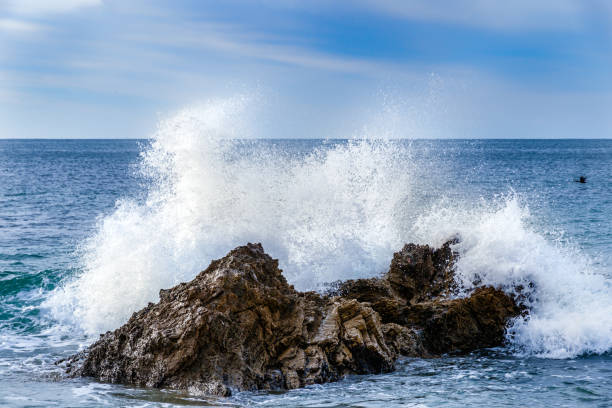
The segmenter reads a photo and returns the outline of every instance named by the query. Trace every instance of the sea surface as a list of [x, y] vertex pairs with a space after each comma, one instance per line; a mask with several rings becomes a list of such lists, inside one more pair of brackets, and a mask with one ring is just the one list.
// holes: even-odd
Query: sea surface
[[[204, 111], [204, 119], [179, 116], [162, 124], [151, 140], [0, 140], [0, 407], [193, 406], [428, 407], [503, 406], [612, 407], [612, 140], [235, 140], [220, 136]], [[534, 282], [530, 318], [512, 322], [506, 347], [461, 356], [399, 360], [395, 373], [349, 377], [339, 382], [285, 392], [243, 392], [226, 399], [205, 399], [180, 393], [105, 384], [88, 379], [67, 379], [54, 362], [83, 348], [103, 332], [124, 324], [130, 314], [157, 298], [158, 291], [196, 276], [210, 261], [249, 241], [261, 242], [268, 253], [277, 258], [288, 279], [300, 289], [318, 289], [337, 279], [379, 275], [387, 269], [393, 252], [409, 241], [439, 245], [453, 235], [460, 238], [458, 274], [467, 293], [474, 278], [510, 291], [517, 283]], [[587, 183], [575, 182], [581, 176], [587, 177]]]

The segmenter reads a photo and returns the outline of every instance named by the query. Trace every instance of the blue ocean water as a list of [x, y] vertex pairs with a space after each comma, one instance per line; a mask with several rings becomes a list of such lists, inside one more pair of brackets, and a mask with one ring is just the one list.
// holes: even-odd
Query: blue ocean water
[[[0, 406], [167, 406], [182, 405], [273, 406], [419, 406], [612, 406], [612, 287], [612, 140], [481, 140], [405, 141], [277, 140], [221, 141], [198, 134], [177, 134], [161, 130], [152, 140], [0, 140]], [[67, 379], [53, 363], [87, 345], [99, 332], [119, 326], [131, 313], [156, 298], [158, 290], [191, 278], [214, 258], [247, 241], [260, 241], [271, 255], [278, 258], [289, 279], [300, 288], [313, 288], [335, 279], [380, 274], [404, 241], [438, 244], [453, 233], [461, 236], [459, 274], [468, 281], [477, 273], [486, 282], [509, 290], [514, 283], [529, 280], [539, 283], [531, 320], [515, 322], [509, 332], [508, 347], [457, 357], [400, 360], [396, 373], [350, 377], [340, 382], [281, 393], [240, 393], [226, 400], [203, 399], [171, 391], [150, 390], [98, 383], [87, 379]], [[588, 178], [585, 184], [574, 181], [582, 175]]]

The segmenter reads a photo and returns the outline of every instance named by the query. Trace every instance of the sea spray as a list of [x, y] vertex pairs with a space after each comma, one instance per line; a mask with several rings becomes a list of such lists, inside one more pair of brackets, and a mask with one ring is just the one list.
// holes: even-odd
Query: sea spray
[[243, 98], [211, 102], [184, 110], [162, 122], [147, 148], [143, 150], [139, 169], [149, 182], [144, 201], [127, 197], [119, 201], [113, 213], [101, 219], [96, 233], [83, 244], [82, 274], [54, 293], [47, 303], [56, 318], [71, 321], [91, 335], [120, 326], [135, 311], [158, 298], [158, 290], [192, 279], [196, 273], [237, 245], [260, 241], [271, 255], [279, 259], [287, 279], [299, 289], [317, 289], [321, 284], [340, 279], [371, 276], [386, 271], [392, 254], [408, 241], [437, 246], [452, 236], [459, 236], [457, 275], [467, 293], [475, 280], [513, 292], [519, 287], [532, 313], [514, 322], [507, 335], [515, 352], [561, 358], [608, 351], [612, 346], [612, 297], [609, 280], [597, 272], [587, 256], [573, 247], [549, 239], [535, 228], [527, 203], [517, 194], [511, 193], [494, 200], [454, 195], [452, 201], [431, 170], [445, 164], [429, 156], [416, 156], [406, 141], [379, 140], [375, 134], [368, 139], [331, 142], [295, 154], [284, 145], [241, 140], [249, 125], [242, 120], [247, 104]]
[[236, 121], [244, 101], [225, 100], [183, 110], [161, 124], [148, 149], [142, 153], [141, 170], [151, 182], [145, 202], [128, 199], [119, 200], [115, 212], [101, 219], [97, 232], [84, 244], [83, 273], [55, 294], [48, 303], [59, 318], [72, 319], [88, 333], [93, 334], [114, 328], [125, 322], [132, 312], [158, 299], [158, 290], [191, 279], [213, 259], [221, 257], [231, 248], [247, 242], [262, 242], [268, 252], [279, 259], [287, 277], [299, 289], [316, 289], [320, 284], [334, 280], [366, 276], [385, 271], [394, 250], [401, 247], [408, 224], [404, 209], [410, 208], [413, 164], [409, 149], [397, 143], [377, 140], [356, 140], [316, 149], [307, 154], [293, 155], [273, 146], [251, 144], [238, 140]]
[[574, 247], [545, 239], [530, 223], [531, 216], [528, 209], [514, 193], [488, 202], [481, 202], [471, 207], [455, 205], [445, 202], [434, 206], [416, 222], [413, 231], [416, 238], [437, 244], [449, 234], [457, 234], [461, 241], [454, 248], [461, 254], [457, 266], [457, 276], [466, 292], [470, 290], [473, 282], [500, 287], [506, 291], [518, 295], [530, 310], [529, 315], [515, 320], [508, 331], [508, 340], [516, 353], [555, 358], [566, 358], [588, 353], [604, 353], [612, 348], [612, 291], [610, 287], [610, 280], [597, 271], [590, 259]]

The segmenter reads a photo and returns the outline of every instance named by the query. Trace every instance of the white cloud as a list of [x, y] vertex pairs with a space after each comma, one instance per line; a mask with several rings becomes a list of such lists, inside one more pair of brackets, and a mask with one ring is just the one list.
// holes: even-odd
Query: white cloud
[[24, 21], [13, 19], [0, 19], [0, 31], [12, 33], [24, 33], [38, 31], [43, 27], [40, 25]]
[[324, 10], [330, 12], [344, 12], [358, 10], [377, 13], [395, 18], [428, 22], [436, 22], [503, 31], [517, 31], [521, 30], [540, 31], [556, 30], [563, 31], [579, 30], [589, 25], [594, 17], [612, 22], [612, 2], [608, 0], [510, 0], [506, 1], [486, 0], [354, 0], [350, 2], [336, 2], [328, 0], [293, 1], [287, 0], [259, 0], [270, 6], [292, 9]]
[[102, 0], [6, 0], [0, 3], [0, 8], [13, 13], [23, 15], [38, 15], [70, 12], [83, 7], [97, 6], [102, 4]]
[[385, 68], [389, 69], [391, 64], [376, 62], [367, 59], [342, 56], [316, 51], [306, 47], [293, 44], [280, 37], [268, 36], [260, 36], [237, 25], [231, 25], [204, 23], [194, 25], [185, 24], [181, 26], [164, 24], [152, 24], [147, 26], [146, 30], [134, 31], [122, 37], [129, 42], [135, 42], [152, 46], [165, 45], [195, 50], [205, 50], [222, 53], [230, 57], [244, 57], [254, 60], [268, 61], [301, 67], [340, 72], [360, 73], [365, 74], [378, 71]]
[[427, 21], [436, 21], [460, 25], [502, 30], [546, 30], [550, 29], [573, 30], [582, 28], [595, 15], [612, 19], [612, 9], [609, 3], [604, 0], [593, 0], [589, 1], [577, 0], [524, 0], [502, 1], [480, 0], [413, 0], [409, 1], [397, 0], [358, 0], [362, 7], [397, 17]]
[[[564, 94], [551, 96], [550, 90], [534, 89], [511, 78], [501, 85], [505, 76], [484, 79], [491, 71], [477, 63], [456, 67], [442, 57], [439, 62], [414, 62], [339, 53], [320, 48], [319, 34], [305, 36], [301, 26], [293, 30], [267, 29], [291, 24], [293, 19], [269, 20], [263, 28], [241, 11], [238, 3], [234, 19], [214, 19], [214, 13], [206, 14], [206, 5], [195, 10], [176, 7], [176, 3], [166, 2], [110, 0], [32, 1], [0, 0], [0, 48], [0, 60], [12, 62], [0, 71], [0, 123], [16, 135], [46, 137], [82, 136], [103, 137], [110, 135], [143, 136], [155, 122], [155, 114], [204, 96], [224, 95], [235, 89], [263, 89], [271, 95], [274, 117], [265, 120], [266, 136], [348, 136], [372, 115], [366, 111], [378, 103], [372, 100], [379, 87], [396, 91], [400, 100], [387, 116], [372, 119], [371, 129], [379, 125], [421, 137], [462, 137], [572, 135], [580, 126], [609, 134], [612, 124], [603, 111], [612, 100], [588, 95], [575, 97], [556, 78], [544, 83], [563, 86]], [[558, 0], [558, 7], [551, 6], [551, 0], [529, 3], [523, 0], [506, 3], [480, 0], [433, 1], [357, 0], [353, 3], [293, 2], [279, 4], [277, 0], [258, 0], [271, 7], [294, 7], [299, 14], [304, 7], [342, 15], [350, 8], [379, 19], [405, 19], [406, 26], [413, 21], [436, 22], [495, 30], [577, 30], [585, 21], [586, 5], [568, 0]], [[16, 41], [18, 34], [47, 29], [33, 41]], [[442, 83], [430, 89], [428, 72], [436, 72]], [[104, 4], [110, 13], [97, 13], [93, 6]], [[73, 13], [54, 22], [59, 13]], [[30, 120], [32, 110], [42, 119]], [[76, 121], [74, 112], [86, 112]], [[508, 129], [502, 136], [499, 129]]]

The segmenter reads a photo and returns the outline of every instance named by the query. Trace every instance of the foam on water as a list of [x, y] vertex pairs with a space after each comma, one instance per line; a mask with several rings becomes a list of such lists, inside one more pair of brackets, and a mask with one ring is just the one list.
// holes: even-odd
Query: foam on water
[[[612, 295], [610, 280], [596, 270], [589, 258], [573, 247], [556, 240], [548, 240], [531, 225], [528, 207], [512, 194], [494, 202], [480, 203], [471, 208], [443, 203], [436, 206], [417, 221], [413, 230], [419, 239], [438, 245], [451, 234], [457, 234], [462, 241], [455, 247], [461, 255], [457, 265], [457, 273], [467, 291], [474, 281], [503, 288], [507, 292], [523, 295], [530, 310], [530, 316], [516, 320], [509, 329], [508, 337], [517, 352], [555, 358], [565, 358], [588, 353], [604, 353], [612, 348]], [[523, 287], [518, 293], [516, 287]]]
[[428, 198], [428, 182], [433, 190], [435, 183], [416, 176], [420, 164], [406, 143], [369, 139], [329, 145], [299, 155], [271, 145], [241, 142], [246, 124], [239, 118], [247, 103], [241, 98], [212, 102], [184, 110], [161, 123], [148, 148], [143, 152], [140, 169], [151, 182], [145, 200], [121, 199], [113, 213], [101, 219], [96, 234], [83, 244], [83, 273], [54, 293], [47, 303], [56, 318], [75, 323], [91, 335], [123, 324], [132, 312], [157, 299], [159, 290], [193, 278], [196, 273], [237, 245], [261, 241], [267, 252], [278, 259], [289, 281], [301, 289], [313, 289], [328, 281], [381, 274], [387, 267], [393, 253], [407, 241], [438, 245], [451, 236], [460, 235], [458, 273], [468, 291], [475, 279], [512, 291], [521, 283], [532, 311], [530, 318], [515, 321], [508, 335], [518, 352], [556, 357], [567, 357], [589, 352], [598, 354], [612, 348], [612, 298], [608, 279], [596, 273], [588, 258], [575, 249], [545, 237], [531, 223], [528, 207], [513, 194], [492, 202], [439, 202], [434, 206]]

